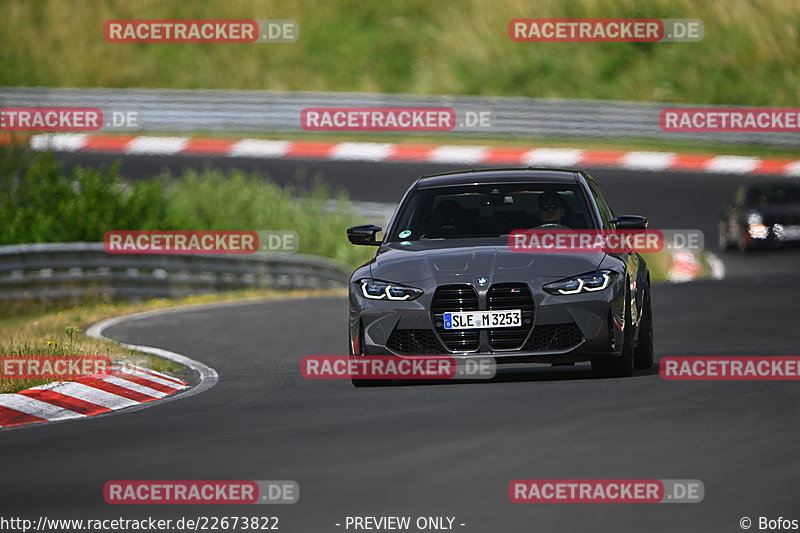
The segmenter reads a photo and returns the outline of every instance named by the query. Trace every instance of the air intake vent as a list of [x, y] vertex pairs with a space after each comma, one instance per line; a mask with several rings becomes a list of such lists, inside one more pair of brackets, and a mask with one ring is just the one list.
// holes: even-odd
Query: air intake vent
[[526, 351], [542, 352], [549, 351], [564, 351], [575, 347], [583, 342], [584, 338], [575, 322], [566, 324], [544, 325], [536, 326], [533, 331], [525, 347]]
[[426, 329], [395, 329], [390, 336], [387, 342], [387, 347], [394, 352], [401, 355], [434, 355], [447, 353], [438, 340], [432, 330]]
[[477, 294], [471, 285], [446, 285], [438, 288], [433, 297], [431, 307], [432, 318], [437, 332], [447, 348], [454, 352], [469, 352], [478, 350], [480, 339], [480, 330], [445, 330], [443, 326], [443, 312], [474, 311], [479, 309]]
[[534, 323], [534, 302], [528, 286], [524, 284], [514, 283], [494, 284], [488, 292], [488, 310], [522, 309], [522, 326], [512, 328], [497, 328], [488, 330], [489, 342], [493, 350], [517, 350], [522, 347]]

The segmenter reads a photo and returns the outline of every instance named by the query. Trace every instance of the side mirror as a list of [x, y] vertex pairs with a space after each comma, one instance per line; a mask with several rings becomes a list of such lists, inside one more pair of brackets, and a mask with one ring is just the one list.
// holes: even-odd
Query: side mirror
[[359, 226], [351, 227], [347, 229], [347, 236], [350, 242], [351, 243], [357, 245], [367, 245], [378, 246], [382, 243], [376, 240], [376, 233], [382, 231], [381, 227], [374, 225], [363, 225]]
[[648, 225], [648, 220], [645, 216], [631, 215], [622, 215], [608, 221], [615, 225], [616, 229], [621, 230], [646, 230]]

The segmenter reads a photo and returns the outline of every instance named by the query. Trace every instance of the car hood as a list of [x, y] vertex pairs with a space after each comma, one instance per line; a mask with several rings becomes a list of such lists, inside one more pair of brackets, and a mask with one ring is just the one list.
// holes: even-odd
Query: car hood
[[602, 252], [586, 253], [521, 253], [511, 251], [502, 239], [476, 239], [468, 244], [460, 239], [448, 241], [437, 240], [387, 244], [382, 246], [371, 265], [371, 276], [376, 279], [401, 283], [409, 283], [433, 279], [438, 284], [447, 283], [470, 282], [474, 279], [485, 277], [491, 282], [510, 281], [521, 281], [531, 276], [552, 277], [564, 277], [595, 271], [606, 255]]
[[778, 205], [762, 206], [752, 209], [761, 214], [765, 224], [783, 223], [784, 224], [796, 224], [800, 223], [800, 205], [796, 204], [786, 204], [782, 205]]

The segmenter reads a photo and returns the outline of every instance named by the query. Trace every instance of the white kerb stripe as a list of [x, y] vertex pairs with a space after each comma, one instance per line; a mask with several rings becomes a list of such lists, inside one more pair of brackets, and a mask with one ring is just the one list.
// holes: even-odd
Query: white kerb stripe
[[710, 172], [727, 173], [748, 173], [753, 171], [760, 162], [760, 159], [755, 157], [731, 156], [718, 156], [713, 158], [707, 163], [706, 170]]
[[584, 150], [576, 149], [555, 149], [541, 148], [532, 150], [522, 155], [521, 159], [523, 164], [531, 166], [573, 166], [577, 164]]
[[395, 145], [386, 143], [346, 143], [338, 143], [331, 152], [331, 159], [346, 160], [377, 161], [385, 160]]
[[288, 141], [272, 141], [252, 139], [245, 139], [235, 143], [231, 148], [227, 155], [233, 157], [283, 157], [288, 151], [292, 143]]
[[4, 406], [41, 418], [48, 420], [58, 420], [82, 417], [85, 415], [32, 398], [24, 395], [16, 394], [0, 394], [0, 406]]
[[165, 155], [176, 154], [182, 151], [189, 140], [183, 137], [156, 137], [140, 136], [135, 138], [126, 146], [125, 153], [132, 154], [163, 154]]
[[120, 366], [122, 367], [112, 367], [112, 372], [122, 372], [157, 383], [179, 390], [184, 388], [187, 386], [144, 372], [140, 371], [134, 367]]
[[444, 163], [457, 163], [464, 164], [479, 163], [484, 159], [486, 151], [486, 147], [467, 146], [459, 146], [445, 145], [432, 150], [427, 160], [431, 162]]
[[789, 176], [800, 176], [800, 160], [794, 162], [787, 165], [784, 173]]
[[681, 250], [677, 250], [672, 252], [672, 257], [673, 263], [678, 264], [684, 265], [688, 264], [695, 265], [699, 265], [699, 262], [696, 257], [692, 252]]
[[627, 153], [622, 159], [621, 167], [634, 170], [663, 170], [668, 168], [674, 158], [675, 154], [664, 152], [637, 152], [636, 151]]
[[157, 398], [161, 398], [168, 395], [167, 394], [133, 382], [125, 379], [112, 376], [102, 378], [102, 380], [108, 383], [112, 384], [143, 394]]
[[183, 381], [173, 376], [150, 369], [141, 367], [128, 363], [121, 363], [112, 365], [112, 370], [119, 369], [132, 369], [136, 370], [141, 373], [156, 376], [173, 383], [176, 385], [183, 385]]
[[134, 405], [139, 405], [139, 402], [93, 387], [77, 382], [66, 382], [50, 389], [54, 392], [111, 409], [117, 409]]
[[72, 152], [81, 150], [85, 146], [87, 138], [87, 134], [39, 134], [32, 137], [30, 143], [31, 147], [35, 150], [44, 150], [65, 151]]

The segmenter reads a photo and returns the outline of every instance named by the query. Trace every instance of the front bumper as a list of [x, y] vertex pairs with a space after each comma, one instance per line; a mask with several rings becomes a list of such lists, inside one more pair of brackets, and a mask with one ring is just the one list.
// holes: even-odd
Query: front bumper
[[[429, 355], [448, 354], [462, 359], [492, 357], [498, 363], [572, 363], [619, 356], [623, 337], [624, 285], [618, 275], [610, 287], [602, 291], [573, 295], [551, 295], [541, 290], [540, 285], [525, 283], [530, 293], [530, 305], [521, 307], [525, 324], [514, 334], [509, 327], [498, 333], [491, 330], [470, 330], [467, 341], [451, 330], [443, 331], [434, 295], [439, 290], [429, 290], [417, 300], [397, 302], [369, 300], [351, 289], [350, 298], [350, 329], [351, 353], [367, 355]], [[471, 286], [477, 296], [477, 310], [488, 310], [491, 289]]]

